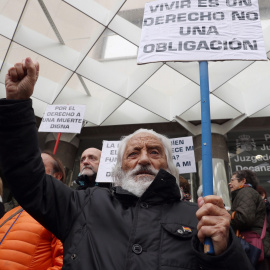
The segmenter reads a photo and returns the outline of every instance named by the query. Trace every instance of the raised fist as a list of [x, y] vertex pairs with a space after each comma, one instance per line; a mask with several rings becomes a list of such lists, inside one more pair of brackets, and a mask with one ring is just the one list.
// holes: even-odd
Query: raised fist
[[21, 99], [29, 99], [32, 94], [34, 90], [34, 86], [38, 78], [39, 72], [39, 66], [38, 62], [34, 63], [30, 57], [28, 57], [21, 63], [16, 63], [13, 67], [8, 70], [8, 73], [5, 78], [6, 94], [6, 99], [12, 99], [16, 100]]

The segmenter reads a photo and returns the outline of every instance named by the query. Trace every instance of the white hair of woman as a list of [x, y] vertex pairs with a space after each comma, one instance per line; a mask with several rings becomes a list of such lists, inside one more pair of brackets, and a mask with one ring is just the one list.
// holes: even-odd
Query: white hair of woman
[[156, 137], [162, 142], [164, 149], [167, 161], [168, 167], [167, 171], [173, 175], [176, 179], [176, 182], [178, 186], [179, 184], [178, 180], [179, 176], [179, 172], [177, 168], [173, 162], [172, 155], [172, 149], [170, 140], [166, 137], [165, 136], [155, 132], [155, 131], [147, 129], [142, 129], [142, 128], [129, 135], [121, 138], [121, 141], [119, 145], [117, 157], [117, 162], [113, 170], [113, 176], [115, 184], [118, 184], [120, 179], [122, 175], [122, 161], [124, 153], [125, 150], [128, 142], [133, 136], [139, 133], [148, 133], [155, 136]]

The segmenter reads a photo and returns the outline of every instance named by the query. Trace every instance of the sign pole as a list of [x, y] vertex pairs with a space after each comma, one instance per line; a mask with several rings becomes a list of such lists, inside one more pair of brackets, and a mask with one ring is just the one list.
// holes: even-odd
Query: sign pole
[[55, 155], [57, 150], [61, 135], [61, 132], [59, 132], [58, 135], [55, 145], [53, 152], [54, 156]]
[[[212, 152], [211, 129], [210, 111], [209, 90], [209, 85], [208, 66], [208, 62], [206, 61], [199, 62], [200, 74], [200, 79], [201, 101], [201, 117], [202, 139], [202, 168], [203, 190], [203, 197], [209, 195], [213, 195], [213, 180], [212, 157]], [[204, 252], [208, 254], [214, 254], [214, 250], [211, 238], [206, 238], [204, 245]]]

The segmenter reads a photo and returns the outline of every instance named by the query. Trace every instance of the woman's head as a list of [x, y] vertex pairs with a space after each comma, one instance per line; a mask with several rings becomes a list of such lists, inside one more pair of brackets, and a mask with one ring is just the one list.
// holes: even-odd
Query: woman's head
[[249, 170], [241, 170], [233, 173], [229, 186], [230, 190], [233, 191], [243, 187], [245, 184], [249, 184], [255, 189], [256, 189], [259, 183], [259, 181], [256, 175], [253, 171]]

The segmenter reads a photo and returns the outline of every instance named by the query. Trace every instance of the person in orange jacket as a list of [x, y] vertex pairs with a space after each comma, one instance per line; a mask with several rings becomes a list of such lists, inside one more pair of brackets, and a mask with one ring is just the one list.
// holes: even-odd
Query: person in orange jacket
[[[46, 229], [28, 214], [21, 206], [17, 206], [5, 214], [0, 220], [0, 269], [3, 270], [49, 270], [53, 270], [62, 269], [63, 261], [63, 247], [61, 241], [54, 236], [51, 232]], [[45, 172], [63, 182], [65, 181], [65, 172], [64, 167], [59, 159], [49, 152], [43, 152], [41, 155], [45, 168]]]

